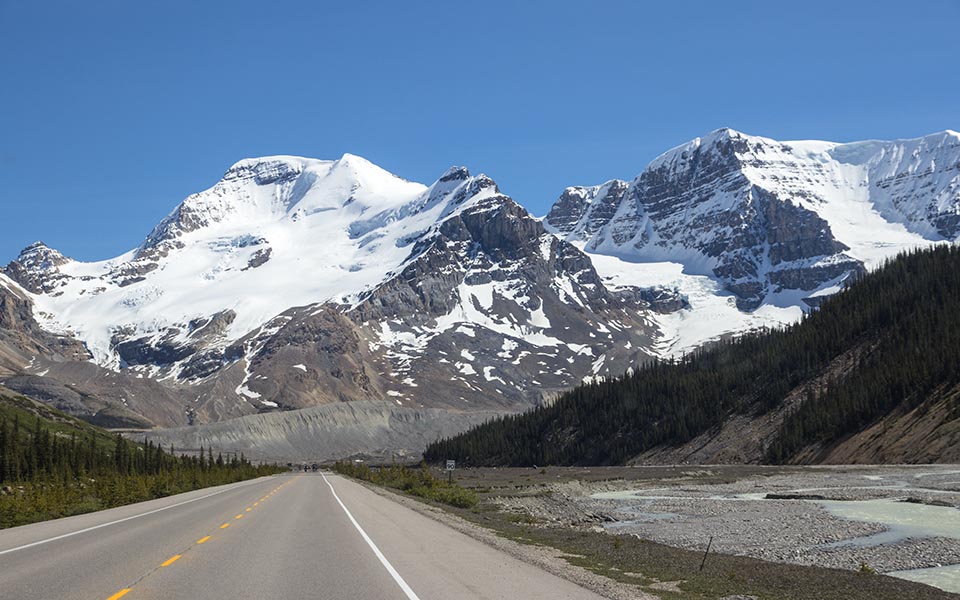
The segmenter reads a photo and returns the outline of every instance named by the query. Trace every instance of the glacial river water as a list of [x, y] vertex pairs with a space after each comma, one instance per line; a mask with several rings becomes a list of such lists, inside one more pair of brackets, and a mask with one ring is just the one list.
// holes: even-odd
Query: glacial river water
[[[883, 543], [893, 543], [907, 538], [940, 537], [960, 539], [960, 510], [952, 507], [933, 506], [883, 499], [862, 501], [816, 501], [832, 514], [850, 520], [879, 523], [888, 527], [887, 531], [877, 534], [835, 543], [834, 545], [875, 545]], [[960, 593], [960, 565], [947, 565], [939, 567], [888, 572], [892, 576], [928, 584], [950, 592]]]

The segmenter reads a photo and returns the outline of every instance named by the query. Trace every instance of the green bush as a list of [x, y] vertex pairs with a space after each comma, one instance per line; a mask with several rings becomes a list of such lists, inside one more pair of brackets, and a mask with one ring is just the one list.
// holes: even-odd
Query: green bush
[[479, 500], [476, 492], [445, 481], [434, 476], [424, 463], [418, 470], [401, 465], [394, 465], [372, 468], [364, 464], [338, 462], [333, 465], [333, 470], [337, 473], [386, 487], [400, 490], [412, 495], [460, 508], [472, 508], [478, 504]]

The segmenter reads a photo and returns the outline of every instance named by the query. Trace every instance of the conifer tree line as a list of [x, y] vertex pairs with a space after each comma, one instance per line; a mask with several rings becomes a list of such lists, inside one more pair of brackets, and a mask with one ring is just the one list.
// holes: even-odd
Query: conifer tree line
[[221, 485], [281, 471], [277, 466], [254, 465], [242, 455], [225, 458], [219, 452], [215, 458], [212, 449], [201, 449], [197, 456], [180, 455], [152, 443], [138, 444], [117, 435], [111, 439], [107, 433], [91, 427], [85, 432], [68, 434], [48, 426], [48, 421], [38, 417], [23, 420], [18, 413], [12, 418], [0, 417], [0, 528], [122, 505], [215, 485]]
[[[750, 333], [675, 360], [658, 360], [637, 367], [635, 371], [614, 379], [582, 385], [562, 395], [553, 405], [492, 420], [463, 434], [431, 444], [424, 456], [431, 461], [455, 459], [467, 465], [530, 465], [621, 464], [649, 448], [680, 445], [705, 432], [718, 429], [732, 415], [759, 416], [779, 407], [790, 392], [800, 391], [803, 402], [786, 417], [775, 439], [766, 447], [766, 462], [788, 462], [806, 447], [830, 443], [866, 427], [892, 411], [912, 409], [949, 395], [960, 385], [960, 247], [944, 246], [902, 254], [828, 299], [798, 323], [782, 328]], [[953, 393], [952, 418], [960, 417], [960, 394]]]

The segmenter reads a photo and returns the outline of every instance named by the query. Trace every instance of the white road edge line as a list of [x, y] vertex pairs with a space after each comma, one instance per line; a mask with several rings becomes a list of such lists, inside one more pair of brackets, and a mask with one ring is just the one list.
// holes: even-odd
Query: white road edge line
[[356, 529], [395, 581], [403, 591], [409, 600], [420, 600], [415, 593], [386, 558], [372, 540], [362, 528], [339, 497], [334, 488], [330, 482], [322, 472], [321, 475], [329, 487], [334, 497]]
[[68, 533], [9, 549], [0, 551], [0, 555], [11, 553], [88, 532], [153, 514], [197, 501], [209, 498], [216, 495], [255, 483], [255, 482], [239, 486], [234, 486], [203, 496], [146, 512], [110, 522], [94, 526]]

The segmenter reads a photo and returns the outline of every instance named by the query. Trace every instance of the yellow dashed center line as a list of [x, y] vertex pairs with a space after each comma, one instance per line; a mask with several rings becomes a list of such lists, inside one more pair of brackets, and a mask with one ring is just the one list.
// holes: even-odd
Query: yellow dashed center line
[[[254, 502], [252, 506], [245, 509], [245, 512], [251, 512], [253, 507], [258, 506], [261, 502], [265, 502], [266, 500], [280, 489], [281, 485], [267, 494], [258, 501]], [[123, 588], [106, 600], [118, 600], [130, 592], [132, 588]], [[182, 555], [178, 554], [173, 556], [161, 563], [160, 567], [168, 567], [180, 559]], [[195, 542], [198, 545], [203, 544], [213, 538], [210, 534], [201, 538]], [[218, 527], [222, 530], [226, 529], [231, 525], [227, 521]], [[243, 513], [235, 515], [235, 519], [240, 519], [244, 517]]]
[[169, 566], [181, 558], [181, 555], [177, 554], [179, 555], [175, 555], [168, 559], [159, 566], [164, 567], [165, 567]]

